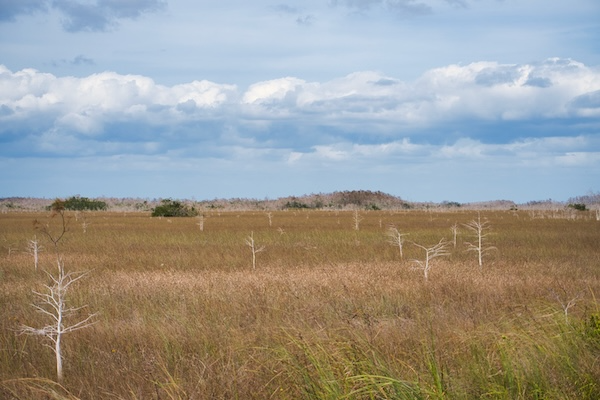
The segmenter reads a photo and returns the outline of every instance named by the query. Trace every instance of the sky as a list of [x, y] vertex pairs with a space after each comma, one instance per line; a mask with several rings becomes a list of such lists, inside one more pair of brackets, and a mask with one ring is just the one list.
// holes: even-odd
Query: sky
[[519, 203], [550, 199], [561, 201], [600, 190], [600, 2], [596, 0], [266, 0], [0, 0], [0, 169], [0, 197], [117, 197], [194, 199], [237, 198], [272, 199], [280, 197], [348, 190], [382, 191], [410, 201], [462, 201], [512, 200]]

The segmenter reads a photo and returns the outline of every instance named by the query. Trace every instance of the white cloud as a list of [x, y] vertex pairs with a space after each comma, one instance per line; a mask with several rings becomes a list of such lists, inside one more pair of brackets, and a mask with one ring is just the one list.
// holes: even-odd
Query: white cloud
[[[60, 77], [30, 69], [13, 72], [0, 65], [0, 136], [6, 137], [7, 149], [17, 149], [21, 152], [68, 154], [70, 148], [74, 154], [115, 151], [140, 153], [176, 151], [203, 156], [214, 154], [245, 154], [234, 147], [253, 149], [248, 156], [277, 158], [295, 164], [323, 160], [330, 162], [421, 157], [474, 160], [489, 157], [514, 157], [533, 158], [542, 151], [554, 151], [556, 155], [589, 151], [576, 144], [593, 134], [600, 82], [600, 71], [571, 60], [551, 59], [541, 63], [517, 65], [486, 62], [447, 66], [428, 71], [412, 83], [374, 71], [357, 72], [324, 82], [312, 82], [290, 77], [257, 82], [242, 93], [235, 85], [219, 84], [204, 80], [170, 86], [160, 85], [146, 76], [105, 72], [82, 77]], [[567, 139], [526, 139], [536, 135], [562, 137], [577, 130], [582, 118], [589, 123], [588, 134]], [[26, 138], [40, 137], [39, 145], [27, 150]], [[529, 85], [532, 76], [545, 84]], [[544, 132], [545, 124], [553, 129], [552, 133]]]
[[65, 77], [61, 78], [29, 69], [13, 73], [3, 66], [0, 69], [0, 102], [6, 109], [4, 119], [20, 120], [26, 127], [30, 119], [42, 119], [56, 129], [67, 129], [77, 133], [92, 134], [101, 132], [106, 125], [117, 122], [145, 122], [161, 125], [180, 122], [189, 119], [204, 118], [201, 110], [214, 110], [237, 96], [237, 88], [232, 85], [221, 85], [205, 81], [195, 81], [190, 83], [168, 87], [156, 84], [152, 79], [137, 75], [122, 75], [112, 72], [105, 72], [91, 75], [83, 78]]
[[271, 103], [285, 100], [289, 93], [293, 93], [299, 87], [305, 84], [304, 81], [296, 78], [289, 77], [256, 83], [250, 86], [243, 96], [243, 103], [251, 104], [256, 103]]
[[565, 118], [572, 114], [583, 116], [590, 115], [590, 107], [574, 106], [592, 104], [593, 113], [597, 110], [594, 91], [600, 90], [600, 71], [571, 60], [550, 59], [540, 64], [509, 65], [492, 62], [481, 62], [464, 65], [454, 65], [430, 70], [413, 83], [407, 83], [379, 73], [368, 71], [354, 73], [341, 78], [322, 83], [305, 81], [293, 78], [283, 78], [252, 85], [243, 97], [245, 103], [264, 104], [265, 118], [276, 108], [280, 111], [287, 110], [288, 115], [308, 112], [329, 119], [360, 118], [403, 123], [428, 123], [437, 121], [473, 118], [488, 120], [518, 120], [541, 117]]
[[[419, 93], [430, 93], [441, 101], [431, 102], [430, 111], [441, 117], [450, 119], [470, 115], [487, 119], [504, 119], [508, 120], [538, 117], [565, 117], [570, 114], [569, 103], [573, 98], [596, 88], [600, 87], [600, 71], [571, 60], [551, 59], [539, 64], [505, 65], [489, 62], [480, 62], [462, 66], [456, 65], [430, 70], [416, 82]], [[532, 76], [545, 84], [536, 86], [529, 83]]]

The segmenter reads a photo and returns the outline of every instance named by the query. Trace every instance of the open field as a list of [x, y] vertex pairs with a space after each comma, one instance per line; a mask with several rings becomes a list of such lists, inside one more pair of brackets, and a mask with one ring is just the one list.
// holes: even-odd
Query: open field
[[[592, 212], [552, 211], [481, 211], [481, 218], [489, 222], [488, 246], [496, 247], [485, 254], [481, 268], [475, 252], [467, 251], [466, 242], [475, 243], [477, 238], [463, 225], [479, 218], [477, 211], [339, 211], [205, 212], [203, 218], [150, 218], [149, 213], [67, 212], [69, 230], [58, 245], [67, 270], [91, 272], [71, 287], [67, 300], [82, 313], [97, 313], [95, 325], [64, 335], [64, 383], [57, 385], [53, 352], [42, 337], [18, 334], [21, 325], [43, 326], [48, 320], [30, 305], [36, 300], [32, 290], [42, 290], [57, 261], [51, 245], [33, 225], [34, 219], [48, 225], [49, 232], [60, 232], [60, 221], [46, 213], [8, 212], [0, 215], [0, 398], [59, 399], [442, 399], [499, 398], [600, 399], [600, 223]], [[427, 281], [415, 260], [424, 261], [424, 251], [412, 242], [429, 248], [444, 238], [448, 240], [448, 256], [433, 259]], [[404, 235], [403, 258], [385, 235], [392, 224]], [[35, 235], [43, 246], [38, 270], [25, 247]], [[251, 234], [261, 251], [256, 254], [256, 269], [252, 265], [252, 252], [246, 242]], [[454, 223], [458, 226], [456, 246], [452, 243]]]

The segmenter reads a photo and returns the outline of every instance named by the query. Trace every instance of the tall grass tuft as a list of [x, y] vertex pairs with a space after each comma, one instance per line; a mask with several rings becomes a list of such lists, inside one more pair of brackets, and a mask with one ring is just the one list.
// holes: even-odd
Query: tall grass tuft
[[273, 350], [274, 367], [279, 373], [271, 384], [276, 398], [313, 399], [415, 399], [423, 398], [420, 389], [416, 383], [396, 377], [383, 358], [379, 356], [376, 350], [366, 342], [342, 335], [324, 336], [318, 332], [285, 332], [285, 341]]

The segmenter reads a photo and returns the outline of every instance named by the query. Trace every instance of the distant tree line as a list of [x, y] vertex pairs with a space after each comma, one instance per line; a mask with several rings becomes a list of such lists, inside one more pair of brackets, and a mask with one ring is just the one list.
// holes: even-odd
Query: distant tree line
[[312, 209], [333, 208], [337, 209], [352, 208], [356, 208], [370, 210], [375, 210], [399, 208], [411, 208], [411, 205], [400, 198], [378, 191], [355, 190], [351, 191], [341, 191], [325, 194], [315, 194], [298, 197], [290, 197], [279, 200], [285, 202], [282, 206], [283, 209]]
[[591, 192], [585, 195], [574, 197], [569, 199], [569, 207], [577, 205], [579, 207], [571, 207], [576, 209], [581, 210], [581, 205], [587, 206], [587, 207], [600, 204], [600, 192]]

